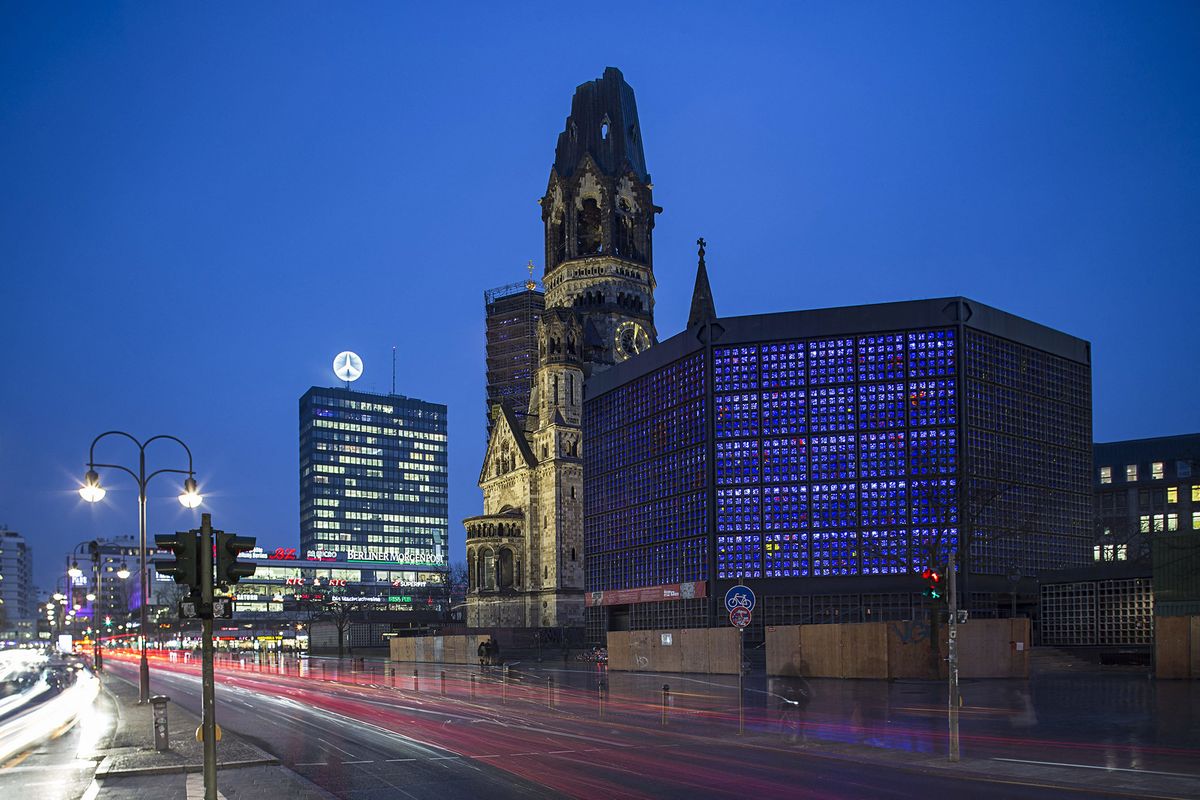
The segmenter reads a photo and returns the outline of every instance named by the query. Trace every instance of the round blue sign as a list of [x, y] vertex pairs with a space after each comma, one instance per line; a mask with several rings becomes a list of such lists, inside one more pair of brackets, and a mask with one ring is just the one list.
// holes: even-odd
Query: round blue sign
[[725, 598], [725, 604], [727, 611], [731, 612], [737, 608], [744, 608], [750, 611], [755, 607], [756, 599], [754, 593], [749, 587], [742, 585], [732, 586], [726, 593]]

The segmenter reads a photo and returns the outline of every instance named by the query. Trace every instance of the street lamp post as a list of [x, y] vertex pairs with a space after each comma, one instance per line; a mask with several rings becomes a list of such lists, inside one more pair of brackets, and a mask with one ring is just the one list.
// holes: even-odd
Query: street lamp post
[[[141, 595], [140, 626], [139, 703], [143, 704], [149, 701], [149, 670], [147, 654], [147, 644], [149, 589], [149, 579], [147, 558], [146, 491], [148, 482], [157, 475], [164, 473], [184, 474], [188, 476], [184, 483], [184, 490], [179, 496], [180, 503], [186, 508], [195, 509], [202, 501], [194, 476], [191, 451], [183, 441], [174, 436], [160, 435], [149, 438], [143, 443], [125, 431], [106, 431], [94, 439], [89, 450], [88, 472], [85, 477], [85, 484], [79, 489], [81, 497], [89, 502], [99, 502], [107, 491], [101, 487], [96, 468], [118, 469], [128, 474], [138, 483], [139, 496], [140, 591]], [[124, 436], [133, 442], [139, 449], [139, 462], [137, 473], [123, 465], [98, 463], [94, 460], [94, 450], [100, 440], [111, 435]], [[147, 475], [145, 452], [150, 443], [160, 439], [169, 439], [179, 444], [187, 454], [188, 466], [186, 470], [166, 468], [157, 470]]]

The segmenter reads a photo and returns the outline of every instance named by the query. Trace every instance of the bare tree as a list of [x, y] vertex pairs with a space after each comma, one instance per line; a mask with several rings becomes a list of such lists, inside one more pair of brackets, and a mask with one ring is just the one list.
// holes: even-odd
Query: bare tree
[[346, 645], [346, 635], [351, 625], [353, 613], [357, 610], [353, 604], [342, 601], [327, 600], [321, 603], [317, 619], [330, 621], [334, 624], [338, 635], [338, 656], [340, 660], [349, 649]]

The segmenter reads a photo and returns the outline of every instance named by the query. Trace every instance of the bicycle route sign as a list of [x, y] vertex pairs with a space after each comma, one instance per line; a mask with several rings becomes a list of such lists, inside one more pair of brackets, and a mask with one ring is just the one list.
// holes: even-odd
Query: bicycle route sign
[[755, 607], [756, 601], [755, 595], [749, 587], [742, 585], [735, 585], [728, 590], [725, 595], [725, 604], [726, 608], [731, 614], [736, 609], [743, 608], [748, 612], [752, 611]]
[[744, 629], [750, 625], [752, 618], [751, 610], [743, 606], [738, 606], [730, 611], [729, 615], [730, 623], [734, 626], [740, 629]]

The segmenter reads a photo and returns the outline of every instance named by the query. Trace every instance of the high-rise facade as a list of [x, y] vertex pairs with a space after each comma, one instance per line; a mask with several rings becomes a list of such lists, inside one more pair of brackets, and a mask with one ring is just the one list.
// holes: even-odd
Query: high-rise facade
[[416, 569], [447, 569], [448, 548], [447, 406], [397, 395], [378, 395], [338, 388], [313, 387], [300, 398], [300, 557], [353, 562], [385, 562]]
[[467, 620], [473, 626], [536, 627], [579, 627], [584, 623], [582, 415], [583, 381], [649, 348], [656, 340], [653, 318], [652, 230], [659, 208], [654, 205], [633, 91], [616, 68], [607, 68], [601, 78], [578, 86], [563, 130], [558, 139], [546, 192], [540, 201], [545, 243], [545, 307], [538, 324], [536, 372], [524, 421], [502, 403], [492, 406], [492, 427], [479, 483], [484, 495], [484, 514], [465, 520], [469, 577]]
[[731, 584], [746, 582], [761, 596], [754, 625], [909, 619], [922, 611], [920, 571], [945, 565], [952, 551], [960, 566], [961, 607], [983, 616], [998, 616], [1011, 574], [1029, 576], [1086, 563], [1091, 549], [1091, 395], [1089, 346], [1081, 340], [961, 297], [731, 318], [716, 318], [702, 260], [689, 328], [632, 361], [589, 379], [584, 412], [584, 513], [589, 630], [727, 625], [715, 602]]
[[32, 582], [32, 550], [25, 538], [17, 532], [0, 528], [0, 604], [0, 642], [7, 640], [25, 640], [34, 636], [37, 601]]
[[545, 298], [531, 277], [530, 280], [489, 290], [484, 293], [486, 321], [486, 356], [487, 374], [486, 403], [487, 432], [490, 437], [494, 422], [492, 408], [501, 403], [511, 409], [522, 429], [527, 415], [534, 373], [538, 365], [537, 334], [538, 323], [544, 310]]

